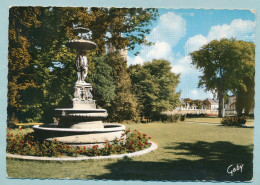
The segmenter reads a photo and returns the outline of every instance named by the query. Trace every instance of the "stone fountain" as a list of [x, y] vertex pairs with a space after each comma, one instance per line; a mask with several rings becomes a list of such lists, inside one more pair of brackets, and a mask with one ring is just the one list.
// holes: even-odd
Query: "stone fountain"
[[106, 142], [110, 142], [116, 139], [120, 139], [125, 129], [125, 126], [120, 124], [103, 123], [103, 121], [108, 115], [106, 109], [97, 109], [95, 102], [91, 93], [92, 89], [92, 84], [84, 82], [87, 76], [88, 70], [88, 62], [86, 54], [87, 50], [91, 50], [96, 48], [96, 44], [92, 41], [86, 40], [82, 37], [90, 30], [80, 27], [76, 27], [78, 28], [74, 28], [74, 32], [78, 35], [80, 35], [80, 38], [75, 40], [71, 40], [67, 42], [66, 46], [77, 51], [76, 67], [77, 73], [77, 80], [74, 87], [75, 88], [74, 97], [72, 100], [72, 108], [55, 108], [55, 117], [58, 123], [39, 125], [33, 127], [34, 131], [39, 139], [51, 141], [55, 139], [57, 141], [71, 145], [81, 145], [88, 146], [97, 145], [102, 146]]

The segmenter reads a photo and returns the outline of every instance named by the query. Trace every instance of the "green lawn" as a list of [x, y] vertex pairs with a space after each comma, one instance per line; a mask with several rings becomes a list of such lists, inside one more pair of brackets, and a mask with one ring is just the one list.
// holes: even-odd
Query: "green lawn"
[[[220, 123], [222, 119], [223, 118], [219, 118], [215, 117], [217, 118], [186, 118], [185, 122], [186, 121], [195, 122], [212, 123], [215, 123], [220, 124]], [[246, 124], [246, 125], [250, 126], [248, 125], [254, 125], [254, 119], [248, 118]]]
[[[7, 159], [7, 173], [9, 177], [18, 178], [59, 178], [82, 179], [107, 179], [118, 180], [122, 179], [129, 180], [168, 180], [172, 181], [187, 180], [198, 180], [237, 181], [235, 180], [247, 181], [252, 179], [253, 137], [253, 128], [243, 128], [225, 127], [217, 125], [207, 125], [181, 122], [179, 123], [167, 123], [131, 124], [125, 125], [131, 129], [136, 129], [151, 136], [153, 141], [158, 144], [158, 149], [151, 153], [129, 159], [118, 159], [96, 160], [73, 162], [50, 162], [28, 161], [11, 159]], [[228, 166], [237, 163], [244, 164], [242, 173], [238, 172], [231, 176], [226, 172]]]

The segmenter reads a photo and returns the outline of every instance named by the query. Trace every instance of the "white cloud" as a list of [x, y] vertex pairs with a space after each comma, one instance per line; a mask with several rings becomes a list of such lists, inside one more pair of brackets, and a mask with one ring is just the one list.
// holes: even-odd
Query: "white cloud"
[[174, 46], [178, 43], [180, 39], [184, 37], [186, 33], [186, 21], [180, 16], [172, 12], [168, 12], [167, 14], [163, 14], [160, 18], [157, 26], [153, 28], [150, 34], [147, 38], [149, 41], [154, 42], [159, 41], [163, 42], [167, 42], [169, 45], [173, 47]]
[[144, 56], [145, 56], [145, 58], [149, 60], [156, 59], [160, 59], [162, 58], [169, 59], [171, 58], [173, 53], [172, 52], [170, 45], [166, 42], [161, 42], [157, 41], [153, 46], [154, 47], [149, 48]]
[[189, 68], [190, 64], [190, 58], [191, 57], [188, 56], [175, 60], [173, 66], [172, 64], [172, 68], [171, 71], [175, 73], [179, 74], [181, 73], [182, 75], [187, 74], [188, 70], [189, 72], [190, 66]]
[[138, 56], [132, 57], [128, 56], [128, 65], [135, 64], [142, 64], [146, 61], [151, 61], [154, 59], [165, 59], [171, 62], [173, 61], [173, 53], [171, 47], [168, 43], [164, 42], [159, 42], [158, 40], [155, 44], [149, 47], [150, 46], [143, 46]]
[[195, 35], [194, 37], [190, 37], [186, 42], [184, 47], [185, 51], [186, 56], [187, 55], [191, 52], [197, 50], [202, 46], [208, 42], [208, 39], [204, 36], [200, 34], [201, 35]]
[[143, 65], [144, 61], [145, 60], [141, 57], [139, 56], [132, 57], [128, 56], [128, 65], [132, 65], [139, 64]]
[[146, 61], [152, 61], [152, 59], [165, 59], [171, 61], [169, 62], [173, 62], [174, 54], [172, 51], [172, 47], [173, 47], [178, 43], [180, 39], [184, 37], [186, 33], [186, 21], [180, 16], [172, 12], [168, 12], [168, 13], [161, 15], [158, 22], [158, 25], [152, 29], [151, 33], [147, 36], [147, 40], [154, 43], [154, 45], [150, 46], [142, 46], [139, 56], [133, 57], [128, 56], [128, 65], [135, 64], [143, 64], [145, 60]]
[[210, 92], [204, 92], [204, 90], [202, 89], [195, 88], [197, 89], [191, 89], [187, 95], [187, 97], [188, 97], [195, 100], [196, 99], [200, 99], [202, 100], [208, 98], [213, 98], [213, 94]]
[[253, 41], [255, 37], [255, 22], [254, 22], [250, 20], [234, 19], [231, 23], [231, 24], [216, 25], [211, 27], [207, 37], [204, 36], [200, 34], [189, 38], [186, 42], [184, 47], [185, 51], [186, 56], [187, 55], [191, 52], [197, 50], [205, 44], [215, 39], [219, 40], [223, 38], [231, 38], [233, 37], [239, 40], [246, 40]]
[[190, 56], [186, 56], [178, 59], [175, 59], [173, 65], [172, 63], [172, 67], [171, 71], [177, 74], [181, 74], [182, 76], [193, 75], [199, 75], [200, 73], [191, 63], [191, 58]]
[[210, 41], [216, 39], [229, 38], [233, 37], [238, 39], [239, 40], [247, 40], [247, 38], [251, 38], [255, 30], [255, 22], [254, 22], [250, 20], [235, 19], [228, 26], [227, 24], [221, 25], [212, 26], [209, 32], [207, 37], [209, 40]]
[[198, 94], [198, 89], [195, 89], [191, 90], [191, 96], [193, 97], [197, 97], [199, 93]]
[[179, 74], [183, 74], [185, 70], [184, 66], [180, 65], [176, 64], [178, 65], [172, 65], [172, 67], [171, 72], [174, 73]]

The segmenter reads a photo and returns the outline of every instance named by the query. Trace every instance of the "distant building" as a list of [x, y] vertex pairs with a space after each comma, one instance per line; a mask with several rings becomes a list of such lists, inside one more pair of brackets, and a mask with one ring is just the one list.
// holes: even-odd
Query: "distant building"
[[208, 110], [218, 110], [219, 106], [218, 104], [218, 100], [212, 99], [205, 99], [203, 102], [204, 107]]
[[212, 99], [198, 100], [200, 99], [192, 100], [189, 98], [182, 98], [181, 99], [180, 98], [181, 106], [177, 108], [183, 110], [192, 110], [196, 109], [209, 110], [218, 110], [218, 100]]
[[179, 107], [180, 109], [189, 110], [199, 109], [203, 109], [203, 103], [202, 105], [203, 100], [195, 99], [197, 100], [192, 100], [189, 98], [181, 98], [180, 101], [181, 102], [181, 106]]
[[180, 98], [180, 100], [181, 106], [176, 107], [179, 109], [186, 109], [187, 105], [183, 98]]
[[183, 110], [194, 109], [195, 108], [192, 103], [192, 100], [188, 98], [182, 98], [180, 99], [181, 105], [180, 109]]
[[[183, 114], [197, 114], [201, 113], [214, 115], [212, 114], [218, 114], [219, 105], [219, 101], [216, 99], [210, 99], [208, 98], [204, 100], [201, 100], [197, 99], [193, 100], [189, 98], [180, 98], [180, 101], [181, 105], [177, 107], [176, 107], [175, 111], [178, 111], [180, 114], [180, 110]], [[226, 115], [236, 115], [236, 96], [234, 95], [230, 96], [229, 96], [224, 105]], [[252, 106], [249, 113], [252, 114], [254, 113], [254, 109]]]

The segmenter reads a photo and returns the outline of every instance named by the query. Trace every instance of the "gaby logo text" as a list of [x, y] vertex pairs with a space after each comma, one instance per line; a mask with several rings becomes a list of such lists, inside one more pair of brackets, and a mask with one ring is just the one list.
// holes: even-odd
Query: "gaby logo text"
[[243, 168], [244, 164], [233, 164], [229, 165], [227, 169], [227, 173], [231, 175], [232, 177], [234, 174], [234, 173], [238, 172], [242, 173]]

